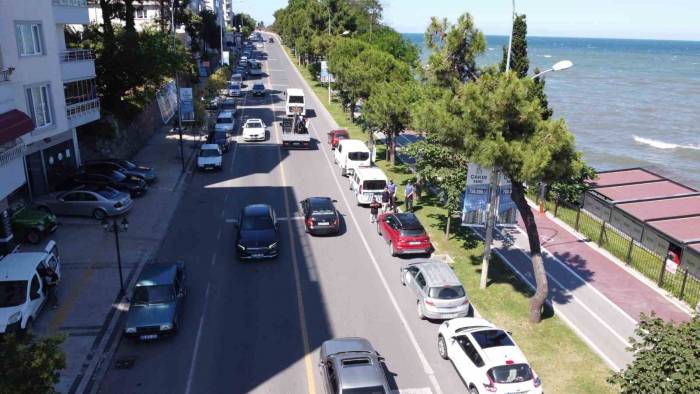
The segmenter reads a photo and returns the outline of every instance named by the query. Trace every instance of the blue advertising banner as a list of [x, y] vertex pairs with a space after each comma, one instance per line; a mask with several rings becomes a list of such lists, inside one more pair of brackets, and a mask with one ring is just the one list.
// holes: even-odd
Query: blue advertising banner
[[[474, 163], [469, 163], [463, 203], [462, 218], [462, 226], [485, 227], [487, 218], [490, 193], [490, 184], [492, 176], [496, 176], [491, 168], [486, 168]], [[498, 209], [496, 221], [497, 225], [504, 226], [513, 225], [517, 223], [517, 208], [511, 197], [511, 181], [506, 177], [500, 174], [498, 182]]]
[[182, 121], [195, 121], [195, 115], [193, 103], [193, 95], [192, 88], [180, 88], [180, 109], [181, 117]]
[[334, 78], [332, 74], [328, 71], [327, 65], [327, 61], [321, 61], [320, 81], [323, 83], [334, 82]]

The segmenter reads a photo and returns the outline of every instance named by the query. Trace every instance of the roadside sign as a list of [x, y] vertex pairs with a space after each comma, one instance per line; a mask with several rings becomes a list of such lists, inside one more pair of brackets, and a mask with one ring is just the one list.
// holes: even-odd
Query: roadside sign
[[321, 68], [320, 77], [321, 83], [324, 83], [335, 82], [334, 77], [328, 70], [327, 63], [327, 61], [321, 61]]
[[[462, 226], [484, 227], [486, 224], [489, 202], [491, 177], [496, 175], [491, 168], [482, 167], [478, 164], [474, 163], [468, 163], [467, 179], [464, 196], [462, 215]], [[517, 208], [511, 197], [511, 181], [505, 176], [501, 174], [498, 181], [498, 192], [499, 194], [496, 224], [502, 226], [508, 226], [517, 224]]]
[[193, 103], [193, 95], [192, 88], [180, 88], [180, 112], [182, 121], [195, 121], [195, 115]]
[[227, 65], [231, 64], [230, 63], [229, 58], [230, 52], [228, 51], [223, 51], [222, 54], [222, 64]]
[[176, 82], [172, 81], [165, 85], [157, 92], [156, 97], [157, 102], [163, 123], [168, 123], [174, 115], [176, 109], [177, 103], [177, 98], [175, 90], [175, 83]]

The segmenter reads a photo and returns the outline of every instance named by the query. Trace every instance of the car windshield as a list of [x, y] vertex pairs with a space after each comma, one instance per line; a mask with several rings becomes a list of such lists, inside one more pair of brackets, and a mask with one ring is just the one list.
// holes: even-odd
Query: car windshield
[[430, 288], [428, 296], [432, 298], [443, 299], [448, 300], [461, 298], [465, 296], [465, 292], [462, 286], [447, 286], [443, 287], [434, 287]]
[[510, 338], [505, 331], [496, 329], [486, 330], [479, 331], [472, 333], [472, 335], [481, 348], [484, 349], [493, 347], [508, 346], [514, 346], [514, 344]]
[[202, 149], [200, 153], [200, 157], [216, 157], [220, 156], [219, 152], [217, 150], [213, 149]]
[[298, 104], [303, 104], [304, 102], [304, 97], [302, 96], [289, 96], [289, 103]]
[[262, 123], [258, 122], [250, 122], [245, 126], [248, 128], [263, 128]]
[[273, 228], [273, 222], [271, 217], [266, 214], [261, 215], [252, 215], [244, 216], [241, 223], [241, 230], [264, 230]]
[[533, 379], [532, 372], [528, 364], [513, 364], [500, 366], [492, 368], [486, 373], [494, 383], [506, 384], [513, 383], [522, 383]]
[[426, 234], [424, 230], [421, 226], [421, 228], [404, 228], [400, 230], [400, 234], [403, 236], [418, 236]]
[[240, 85], [236, 84], [231, 84], [229, 87], [229, 89], [239, 90], [240, 89]]
[[227, 139], [227, 134], [224, 130], [224, 132], [217, 132], [213, 133], [213, 139], [216, 140], [223, 140]]
[[343, 389], [342, 392], [344, 394], [385, 394], [386, 392], [383, 387], [379, 386], [375, 386], [373, 387], [355, 388]]
[[0, 307], [12, 307], [21, 305], [25, 302], [26, 298], [27, 281], [0, 281]]
[[254, 85], [253, 88], [255, 90], [265, 90], [264, 85]]
[[351, 160], [356, 161], [364, 161], [368, 159], [369, 159], [369, 152], [349, 152], [347, 157]]
[[317, 201], [312, 201], [310, 209], [313, 214], [331, 214], [335, 212], [334, 208], [331, 201], [327, 200], [319, 200]]
[[111, 176], [112, 176], [113, 179], [117, 181], [122, 181], [126, 179], [126, 176], [120, 172], [116, 171], [113, 171]]
[[112, 199], [116, 197], [117, 196], [119, 192], [114, 189], [110, 188], [105, 188], [95, 191], [102, 196], [108, 199]]
[[363, 185], [363, 190], [383, 190], [386, 186], [386, 181], [384, 180], [367, 180], [363, 182], [362, 187]]
[[233, 119], [231, 118], [227, 118], [221, 117], [223, 118], [218, 118], [217, 121], [218, 124], [229, 124], [233, 123]]
[[175, 299], [175, 293], [172, 285], [155, 285], [151, 286], [139, 286], [135, 287], [132, 300], [134, 304], [153, 304], [170, 302]]

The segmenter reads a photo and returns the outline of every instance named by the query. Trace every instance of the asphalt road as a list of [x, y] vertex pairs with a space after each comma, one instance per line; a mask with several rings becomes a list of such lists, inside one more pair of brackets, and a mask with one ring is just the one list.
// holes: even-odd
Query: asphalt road
[[[277, 42], [264, 45], [269, 58], [264, 63], [262, 80], [274, 93], [263, 98], [244, 97], [242, 105], [244, 117], [260, 118], [270, 126], [270, 138], [264, 143], [236, 143], [225, 157], [224, 171], [217, 173], [195, 173], [182, 199], [158, 256], [159, 261], [181, 259], [187, 263], [188, 297], [179, 333], [173, 337], [146, 343], [121, 340], [114, 361], [131, 359], [134, 365], [124, 369], [110, 368], [99, 389], [105, 393], [323, 393], [317, 362], [319, 347], [327, 339], [346, 336], [365, 336], [385, 358], [390, 384], [402, 393], [446, 393], [467, 392], [450, 363], [439, 358], [436, 347], [437, 323], [419, 320], [416, 313], [416, 301], [408, 289], [400, 285], [399, 269], [406, 260], [391, 257], [388, 248], [369, 221], [369, 211], [354, 204], [345, 178], [334, 164], [324, 134], [332, 128], [332, 120], [311, 92], [307, 90], [307, 105], [316, 115], [310, 119], [312, 137], [317, 140], [312, 151], [279, 149], [279, 118], [284, 115], [283, 91], [288, 87], [307, 88]], [[252, 203], [266, 203], [272, 205], [281, 221], [281, 255], [274, 261], [240, 262], [235, 257], [233, 220], [243, 206]], [[304, 233], [298, 202], [309, 196], [331, 196], [344, 218], [341, 235], [334, 237], [312, 237]], [[247, 80], [248, 90], [254, 81]]]

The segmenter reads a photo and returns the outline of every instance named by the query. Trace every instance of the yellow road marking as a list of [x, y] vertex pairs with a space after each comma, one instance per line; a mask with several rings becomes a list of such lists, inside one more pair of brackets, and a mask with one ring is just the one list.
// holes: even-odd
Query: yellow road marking
[[59, 299], [59, 307], [55, 314], [48, 324], [49, 332], [53, 334], [59, 331], [60, 328], [66, 320], [68, 312], [72, 310], [73, 306], [77, 300], [86, 284], [92, 276], [94, 271], [91, 267], [84, 270], [76, 284], [71, 289], [68, 295], [66, 296], [64, 301]]
[[[291, 252], [295, 283], [301, 333], [304, 353], [304, 362], [306, 371], [307, 385], [309, 394], [316, 394], [315, 380], [313, 370], [313, 366], [306, 322], [305, 311], [303, 300], [303, 293], [301, 287], [299, 267], [299, 263], [296, 256], [296, 247], [293, 239], [292, 224], [291, 221], [288, 227], [288, 235]], [[271, 105], [273, 112], [273, 127], [275, 131], [275, 140], [279, 147], [277, 152], [279, 161], [283, 189], [284, 205], [286, 217], [292, 217], [287, 189], [286, 177], [282, 157], [278, 126], [275, 121], [274, 116], [275, 107], [272, 99], [272, 95], [269, 95]], [[270, 87], [272, 82], [267, 62], [265, 62], [265, 69]]]

